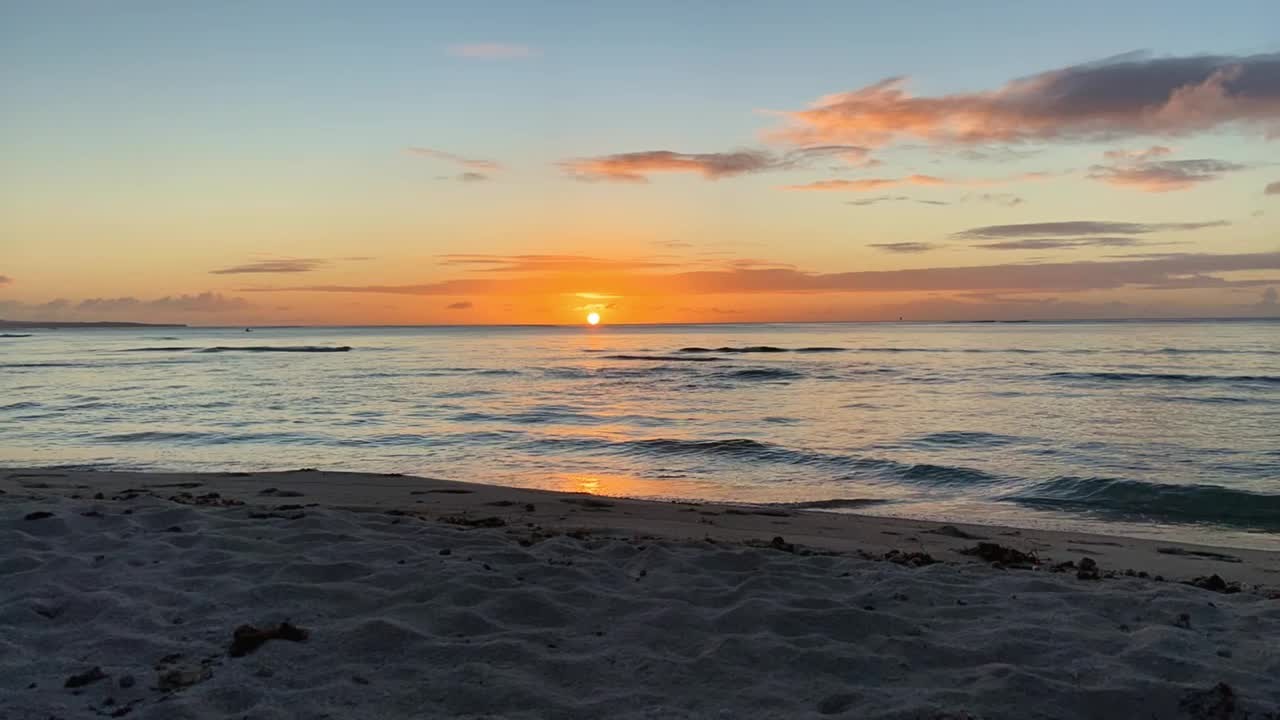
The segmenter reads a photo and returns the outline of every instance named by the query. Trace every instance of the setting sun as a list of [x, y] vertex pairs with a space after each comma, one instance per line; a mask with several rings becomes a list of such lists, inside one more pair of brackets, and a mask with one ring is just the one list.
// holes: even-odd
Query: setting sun
[[595, 312], [590, 312], [587, 316], [586, 320], [588, 324], [593, 326], [598, 324], [601, 319], [599, 313]]

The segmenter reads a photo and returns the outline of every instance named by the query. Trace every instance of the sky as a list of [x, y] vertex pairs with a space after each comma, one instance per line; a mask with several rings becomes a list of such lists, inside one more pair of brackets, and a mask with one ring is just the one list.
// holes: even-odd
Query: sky
[[578, 323], [594, 311], [607, 323], [1280, 316], [1280, 3], [1258, 2], [891, 3], [487, 2], [0, 2], [0, 319], [179, 321], [196, 325]]

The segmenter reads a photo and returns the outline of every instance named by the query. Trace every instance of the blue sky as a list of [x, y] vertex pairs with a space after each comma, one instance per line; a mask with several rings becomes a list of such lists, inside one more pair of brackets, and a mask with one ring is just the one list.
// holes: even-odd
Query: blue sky
[[[110, 3], [53, 2], [0, 8], [0, 146], [9, 193], [1, 201], [0, 295], [14, 315], [63, 297], [177, 297], [207, 292], [245, 299], [234, 312], [317, 322], [339, 317], [345, 298], [287, 287], [416, 285], [462, 272], [439, 258], [465, 252], [635, 258], [666, 242], [688, 244], [688, 268], [702, 267], [696, 253], [727, 252], [809, 272], [899, 269], [1107, 257], [1097, 248], [1011, 257], [943, 243], [952, 233], [979, 225], [1091, 219], [1154, 222], [1227, 220], [1226, 229], [1179, 238], [1181, 252], [1275, 252], [1276, 204], [1262, 189], [1280, 177], [1278, 145], [1264, 138], [1271, 105], [1244, 124], [1237, 115], [1202, 128], [1120, 133], [1114, 140], [1073, 137], [967, 144], [900, 137], [873, 148], [878, 168], [776, 163], [765, 170], [708, 179], [704, 168], [645, 170], [648, 183], [578, 182], [564, 173], [565, 162], [654, 151], [701, 155], [789, 151], [766, 136], [824, 98], [904, 75], [910, 95], [934, 99], [998, 91], [1010, 81], [1146, 49], [1152, 58], [1259, 57], [1277, 53], [1280, 3], [1045, 3], [645, 3]], [[1137, 149], [1168, 146], [1172, 161], [1208, 159], [1241, 167], [1175, 191], [1141, 192], [1092, 179], [1106, 149]], [[308, 273], [334, 282], [297, 284], [298, 276], [255, 275], [252, 291], [294, 292], [286, 310], [245, 297], [246, 278], [210, 276], [210, 270], [259, 257], [326, 259]], [[850, 205], [869, 196], [787, 192], [785, 188], [837, 178], [899, 179], [911, 175], [944, 178], [945, 185], [896, 185], [882, 204]], [[407, 152], [417, 146], [502, 166], [487, 182], [459, 183], [452, 163]], [[389, 292], [394, 318], [439, 321], [439, 305]], [[892, 299], [849, 294], [825, 302], [852, 317], [871, 316]], [[1236, 301], [1204, 287], [1179, 306], [1218, 311]], [[515, 57], [483, 58], [457, 52], [467, 45], [509, 45]], [[1034, 152], [1013, 161], [974, 162], [964, 150]], [[473, 321], [495, 321], [501, 303], [462, 298], [478, 307]], [[543, 299], [555, 319], [571, 318], [580, 305]], [[1011, 182], [1006, 179], [1030, 171], [1054, 174], [1049, 181]], [[883, 245], [931, 244], [930, 252], [886, 252]], [[630, 317], [674, 319], [650, 305]], [[347, 255], [375, 258], [356, 267], [333, 259]], [[797, 319], [812, 316], [811, 304], [798, 303]]]

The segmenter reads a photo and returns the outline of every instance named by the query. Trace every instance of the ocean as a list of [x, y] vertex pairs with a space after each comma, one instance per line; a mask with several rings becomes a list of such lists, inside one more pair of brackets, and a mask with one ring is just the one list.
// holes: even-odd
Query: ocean
[[1280, 321], [1135, 321], [1125, 322], [921, 324], [747, 324], [664, 326], [206, 329], [164, 328], [21, 330], [0, 339], [0, 465], [211, 471], [318, 469], [406, 473], [457, 480], [658, 499], [728, 500], [941, 520], [1078, 530], [1280, 550]]

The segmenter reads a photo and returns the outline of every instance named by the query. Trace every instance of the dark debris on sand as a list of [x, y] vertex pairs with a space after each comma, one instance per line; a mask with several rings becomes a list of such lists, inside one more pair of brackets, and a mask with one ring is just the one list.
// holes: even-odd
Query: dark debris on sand
[[1217, 574], [1212, 574], [1214, 575], [1197, 577], [1184, 583], [1185, 584], [1214, 592], [1225, 594], [1232, 594], [1241, 592], [1242, 588], [1240, 582], [1229, 582], [1225, 580]]
[[168, 499], [173, 502], [186, 505], [216, 507], [231, 507], [244, 505], [244, 501], [228, 498], [223, 498], [219, 493], [213, 492], [202, 495], [192, 495], [191, 493], [184, 492], [171, 496]]
[[1029, 553], [990, 542], [980, 542], [976, 546], [959, 550], [960, 554], [975, 556], [983, 560], [1005, 566], [1020, 567], [1031, 567], [1040, 564], [1034, 553]]
[[492, 516], [477, 518], [472, 518], [462, 515], [440, 517], [440, 521], [449, 524], [472, 528], [497, 528], [506, 526], [507, 522], [501, 518], [496, 516]]
[[912, 567], [921, 567], [934, 564], [939, 562], [927, 553], [919, 551], [905, 552], [895, 549], [887, 552], [883, 555], [881, 559], [901, 565]]
[[64, 687], [72, 689], [83, 687], [107, 678], [109, 676], [102, 671], [100, 667], [96, 666], [88, 670], [68, 677], [64, 683]]
[[1246, 716], [1236, 712], [1236, 698], [1234, 690], [1230, 685], [1221, 682], [1209, 689], [1189, 691], [1178, 706], [1194, 720], [1229, 720]]
[[242, 625], [234, 630], [232, 643], [229, 648], [228, 653], [231, 657], [242, 657], [255, 651], [268, 640], [278, 639], [296, 642], [305, 642], [309, 636], [309, 632], [288, 622], [283, 622], [278, 625], [262, 628], [251, 625]]
[[943, 525], [933, 529], [923, 531], [924, 533], [971, 540], [984, 540], [984, 537], [967, 532], [953, 525]]

